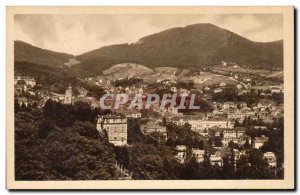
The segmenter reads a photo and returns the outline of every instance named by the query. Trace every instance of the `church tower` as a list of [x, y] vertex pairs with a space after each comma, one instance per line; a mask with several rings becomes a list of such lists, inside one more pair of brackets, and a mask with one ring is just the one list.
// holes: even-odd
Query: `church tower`
[[72, 104], [73, 103], [72, 100], [73, 99], [72, 94], [72, 88], [70, 84], [69, 86], [65, 93], [64, 104]]

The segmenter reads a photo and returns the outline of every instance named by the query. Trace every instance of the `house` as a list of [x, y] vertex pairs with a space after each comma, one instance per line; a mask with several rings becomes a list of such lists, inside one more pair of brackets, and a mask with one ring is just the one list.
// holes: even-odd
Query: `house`
[[215, 88], [217, 89], [214, 89], [214, 93], [219, 93], [223, 92], [223, 89], [219, 88]]
[[14, 78], [14, 83], [15, 85], [19, 83], [19, 81], [23, 81], [24, 83], [25, 84], [31, 87], [34, 87], [36, 85], [36, 81], [35, 81], [34, 77], [24, 76], [18, 76]]
[[190, 118], [192, 119], [185, 119], [181, 118], [177, 121], [177, 125], [183, 125], [187, 123], [191, 125], [191, 128], [193, 131], [200, 132], [204, 130], [207, 130], [213, 127], [226, 128], [233, 128], [233, 125], [231, 121], [222, 119], [223, 120], [217, 119], [206, 119], [204, 120], [200, 119], [196, 119]]
[[270, 89], [272, 94], [275, 93], [283, 93], [283, 86], [270, 86]]
[[73, 100], [74, 102], [73, 97], [72, 87], [70, 84], [67, 90], [66, 89], [64, 100], [64, 104], [73, 104]]
[[222, 66], [227, 66], [227, 62], [222, 60]]
[[78, 97], [86, 97], [88, 92], [85, 88], [81, 87], [78, 87], [77, 89], [79, 93]]
[[151, 122], [148, 123], [144, 125], [141, 125], [141, 130], [144, 134], [148, 135], [152, 133], [156, 132], [164, 136], [166, 141], [167, 139], [167, 132], [166, 127], [162, 126], [157, 123]]
[[263, 158], [266, 159], [270, 167], [275, 167], [277, 164], [277, 162], [275, 154], [272, 152], [266, 152], [263, 154]]
[[207, 86], [203, 89], [205, 89], [205, 91], [209, 91], [211, 89]]
[[267, 127], [265, 126], [253, 126], [254, 129], [259, 130], [267, 130]]
[[138, 110], [134, 109], [126, 109], [126, 106], [122, 107], [124, 106], [120, 106], [120, 107], [119, 111], [123, 113], [126, 117], [127, 118], [141, 118], [142, 116], [140, 112]]
[[27, 91], [27, 86], [24, 84], [16, 84], [15, 86], [14, 84], [15, 93], [20, 94], [22, 94]]
[[218, 85], [221, 87], [225, 87], [226, 85], [226, 83], [222, 82]]
[[210, 161], [213, 166], [216, 165], [220, 166], [221, 168], [223, 165], [223, 161], [221, 156], [213, 155], [210, 156]]
[[107, 115], [103, 116], [99, 115], [97, 121], [97, 127], [96, 125], [97, 130], [101, 133], [106, 132], [108, 137], [108, 141], [116, 146], [123, 146], [127, 144], [127, 118], [125, 117], [114, 115]]
[[194, 148], [192, 148], [192, 154], [196, 159], [198, 163], [199, 161], [199, 163], [204, 161], [204, 158], [205, 150], [198, 149]]
[[177, 91], [177, 88], [175, 87], [171, 87], [170, 90], [174, 93], [178, 92]]
[[264, 143], [268, 141], [268, 137], [266, 137], [263, 135], [260, 137], [255, 137], [253, 142], [253, 146], [256, 150], [257, 149], [261, 148], [264, 144]]
[[252, 109], [250, 109], [246, 107], [240, 110], [236, 109], [230, 109], [223, 112], [227, 114], [227, 118], [230, 119], [239, 120], [241, 122], [247, 117], [253, 117], [257, 114], [254, 112], [250, 110]]
[[54, 101], [63, 103], [65, 98], [65, 94], [60, 94], [52, 92], [51, 91], [48, 97], [46, 97], [46, 100], [50, 99], [50, 98]]
[[227, 129], [223, 131], [223, 137], [222, 142], [224, 146], [226, 146], [228, 145], [231, 140], [232, 142], [241, 145], [246, 143], [247, 137], [249, 139], [245, 134], [246, 129], [241, 127], [237, 128], [237, 127], [233, 129]]
[[126, 114], [126, 118], [141, 118], [141, 113], [139, 112], [135, 113], [128, 113]]
[[180, 163], [184, 163], [186, 158], [186, 154], [187, 148], [185, 145], [177, 145], [176, 148], [177, 153], [175, 157], [179, 160]]
[[247, 107], [247, 103], [245, 102], [239, 102], [238, 105], [241, 109], [242, 108]]
[[237, 107], [235, 103], [234, 102], [226, 101], [228, 102], [224, 102], [222, 106], [223, 110], [232, 108], [236, 108]]
[[18, 100], [17, 101], [20, 106], [25, 105], [27, 108], [28, 104], [28, 99], [25, 97], [21, 97], [16, 99]]
[[236, 88], [237, 86], [237, 89], [242, 89], [244, 87], [240, 84], [237, 84]]

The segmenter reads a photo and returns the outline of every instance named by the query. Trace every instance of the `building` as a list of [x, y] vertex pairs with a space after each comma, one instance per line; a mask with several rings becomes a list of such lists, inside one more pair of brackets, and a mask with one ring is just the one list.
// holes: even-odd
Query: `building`
[[191, 125], [191, 129], [194, 131], [200, 131], [207, 130], [213, 127], [224, 128], [233, 128], [233, 125], [231, 121], [227, 120], [211, 120], [205, 119], [207, 120], [195, 119], [179, 119], [179, 121], [177, 121], [177, 125], [183, 125], [187, 123]]
[[50, 99], [50, 97], [53, 101], [60, 102], [64, 103], [65, 98], [65, 94], [59, 94], [52, 92], [51, 91], [46, 99]]
[[268, 137], [266, 137], [263, 135], [260, 137], [255, 137], [253, 142], [253, 146], [256, 150], [257, 149], [261, 148], [264, 144], [264, 143], [268, 141]]
[[275, 93], [283, 93], [283, 86], [270, 86], [270, 89], [272, 94]]
[[211, 155], [210, 158], [211, 165], [217, 165], [221, 167], [223, 166], [223, 161], [221, 156], [213, 155]]
[[167, 140], [167, 132], [166, 127], [162, 126], [157, 123], [152, 123], [150, 122], [144, 125], [141, 125], [141, 130], [144, 134], [149, 135], [149, 134], [157, 132], [158, 133], [164, 136], [165, 140]]
[[19, 80], [20, 82], [21, 80], [25, 82], [25, 84], [31, 87], [34, 87], [36, 84], [36, 82], [34, 78], [33, 77], [25, 76], [18, 76], [14, 78], [14, 84], [17, 84]]
[[266, 152], [265, 154], [264, 152], [263, 158], [266, 159], [270, 167], [275, 167], [277, 164], [277, 162], [275, 154], [272, 152]]
[[77, 89], [79, 93], [78, 97], [83, 97], [83, 98], [87, 96], [88, 90], [86, 90], [86, 89], [82, 87], [78, 87]]
[[238, 104], [239, 108], [242, 108], [247, 107], [247, 103], [245, 102], [239, 102]]
[[127, 119], [126, 117], [118, 116], [99, 116], [97, 122], [97, 130], [101, 133], [105, 131], [106, 131], [108, 137], [108, 141], [116, 146], [123, 146], [127, 144]]
[[186, 158], [186, 154], [187, 148], [185, 145], [177, 145], [176, 148], [177, 153], [175, 157], [179, 160], [180, 163], [184, 163]]
[[15, 84], [14, 87], [15, 93], [18, 94], [22, 94], [28, 90], [26, 85], [24, 84]]
[[226, 85], [226, 83], [222, 82], [218, 85], [221, 87], [225, 87]]
[[196, 159], [198, 163], [199, 161], [199, 163], [204, 161], [204, 158], [205, 150], [198, 149], [194, 148], [192, 148], [192, 154]]
[[72, 104], [73, 102], [73, 94], [71, 85], [69, 85], [69, 86], [65, 93], [64, 104]]
[[236, 85], [237, 89], [242, 89], [244, 87], [240, 84], [238, 84]]
[[229, 109], [232, 108], [237, 108], [237, 105], [233, 102], [227, 101], [229, 102], [224, 102], [222, 106], [223, 110]]
[[223, 89], [219, 88], [215, 89], [214, 88], [214, 93], [219, 93], [223, 92]]
[[253, 126], [253, 129], [258, 130], [268, 130], [266, 126]]
[[233, 129], [227, 129], [223, 131], [223, 137], [222, 141], [223, 145], [227, 146], [231, 140], [233, 143], [242, 144], [244, 144], [247, 138], [245, 135], [244, 137], [246, 129], [244, 128], [235, 128]]
[[27, 108], [28, 104], [28, 99], [25, 97], [19, 97], [21, 98], [17, 98], [17, 103], [18, 101], [19, 106], [25, 105]]
[[141, 113], [139, 112], [135, 113], [126, 113], [126, 118], [141, 118]]
[[252, 118], [256, 116], [256, 113], [250, 110], [252, 109], [245, 107], [244, 108], [239, 110], [237, 109], [229, 109], [223, 112], [227, 114], [227, 118], [230, 119], [239, 120], [239, 122], [242, 122], [245, 118], [250, 117]]

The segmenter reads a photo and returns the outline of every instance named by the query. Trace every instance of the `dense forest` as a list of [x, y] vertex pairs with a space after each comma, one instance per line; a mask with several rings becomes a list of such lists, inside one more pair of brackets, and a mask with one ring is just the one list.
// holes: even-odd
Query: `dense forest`
[[[209, 156], [214, 152], [213, 145], [217, 146], [221, 141], [212, 136], [208, 139], [192, 131], [190, 125], [178, 126], [163, 119], [162, 125], [166, 126], [168, 133], [168, 139], [164, 140], [156, 134], [144, 135], [140, 129], [142, 123], [141, 119], [128, 119], [128, 146], [122, 147], [116, 147], [109, 143], [106, 136], [99, 133], [96, 129], [96, 119], [99, 114], [107, 114], [105, 110], [91, 109], [87, 103], [77, 102], [73, 105], [63, 105], [49, 99], [41, 110], [34, 105], [19, 105], [17, 100], [15, 106], [15, 166], [16, 180], [91, 180], [118, 179], [120, 175], [115, 167], [116, 160], [132, 172], [133, 179], [254, 179], [283, 178], [283, 169], [269, 168], [267, 161], [263, 159], [263, 152], [272, 151], [276, 154], [279, 167], [283, 161], [283, 120], [278, 120], [269, 128], [278, 130], [258, 133], [249, 129], [246, 133], [252, 138], [265, 133], [270, 139], [261, 150], [253, 149], [249, 140], [245, 145], [241, 146], [232, 143], [225, 149], [223, 159], [223, 166], [211, 165]], [[185, 144], [188, 148], [187, 159], [184, 164], [180, 164], [175, 157], [175, 145]], [[206, 150], [203, 162], [198, 163], [191, 153], [192, 147]], [[244, 149], [248, 152], [238, 160], [235, 167], [232, 159], [234, 149]], [[251, 120], [247, 120], [242, 124], [235, 125], [249, 127], [254, 124]]]
[[38, 64], [53, 66], [61, 66], [70, 59], [74, 57], [74, 56], [69, 54], [56, 52], [44, 49], [39, 48], [24, 42], [20, 41], [15, 41], [14, 44], [14, 60], [17, 61], [25, 61], [33, 63]]

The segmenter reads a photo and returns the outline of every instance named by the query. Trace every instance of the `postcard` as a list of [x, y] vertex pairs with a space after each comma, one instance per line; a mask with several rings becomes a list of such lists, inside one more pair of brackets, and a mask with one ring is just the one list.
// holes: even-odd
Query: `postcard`
[[261, 189], [295, 189], [295, 174], [294, 67], [294, 7], [95, 7], [11, 7], [7, 8], [7, 189], [117, 189], [148, 190]]

